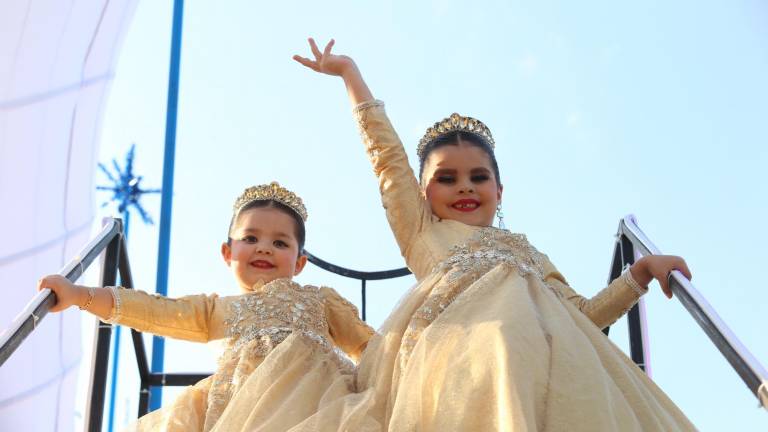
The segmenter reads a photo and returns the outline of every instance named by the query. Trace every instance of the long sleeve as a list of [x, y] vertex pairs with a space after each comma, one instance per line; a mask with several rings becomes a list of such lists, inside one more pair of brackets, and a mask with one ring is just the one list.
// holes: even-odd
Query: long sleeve
[[218, 311], [223, 309], [220, 301], [217, 295], [195, 295], [172, 299], [157, 295], [152, 295], [139, 290], [120, 288], [112, 288], [114, 303], [112, 315], [108, 322], [127, 326], [143, 332], [169, 337], [199, 342], [204, 342], [222, 337], [221, 331], [222, 325], [215, 323], [220, 320]]
[[369, 339], [375, 333], [373, 329], [360, 319], [357, 308], [331, 288], [323, 287], [320, 290], [325, 303], [325, 312], [330, 334], [336, 345], [350, 356], [353, 360], [357, 361], [360, 355], [365, 348]]
[[647, 290], [639, 290], [628, 283], [625, 276], [617, 278], [594, 296], [590, 298], [583, 297], [571, 288], [563, 277], [551, 263], [547, 260], [545, 279], [548, 285], [554, 289], [565, 299], [572, 303], [601, 329], [612, 324], [632, 307]]
[[403, 256], [408, 260], [408, 251], [418, 233], [424, 230], [431, 220], [431, 211], [422, 194], [418, 182], [410, 165], [402, 144], [385, 113], [382, 101], [370, 101], [357, 106], [354, 111], [366, 150], [378, 179], [382, 201], [390, 225]]

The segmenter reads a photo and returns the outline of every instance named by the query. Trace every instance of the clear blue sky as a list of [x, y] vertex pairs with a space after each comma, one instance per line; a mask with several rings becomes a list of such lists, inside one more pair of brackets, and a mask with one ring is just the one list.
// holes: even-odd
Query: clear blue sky
[[[505, 192], [503, 203], [508, 228], [523, 233], [556, 264], [578, 291], [589, 296], [605, 285], [617, 222], [625, 213], [636, 213], [641, 226], [663, 251], [685, 256], [693, 271], [695, 284], [756, 357], [768, 363], [765, 320], [768, 304], [763, 271], [768, 237], [763, 222], [768, 216], [768, 6], [759, 1], [653, 3], [640, 5], [588, 4], [568, 2], [357, 2], [349, 0], [298, 5], [293, 2], [187, 2], [185, 13], [169, 292], [173, 296], [202, 292], [235, 293], [237, 288], [219, 256], [234, 198], [248, 185], [277, 180], [304, 196], [309, 212], [307, 249], [333, 263], [361, 270], [383, 270], [403, 265], [381, 208], [377, 185], [361, 145], [341, 81], [312, 73], [291, 60], [292, 53], [308, 54], [305, 37], [337, 38], [337, 51], [355, 57], [376, 97], [383, 101], [413, 161], [417, 140], [431, 123], [455, 111], [482, 119], [494, 133]], [[766, 430], [768, 413], [758, 410], [754, 398], [676, 300], [667, 302], [655, 284], [647, 300], [654, 379], [702, 430]], [[122, 157], [132, 141], [137, 144], [136, 170], [147, 187], [160, 187], [172, 2], [141, 2], [125, 40], [104, 121], [100, 161]], [[129, 250], [138, 286], [154, 291], [157, 227], [141, 227], [133, 217]], [[413, 280], [407, 278], [371, 285], [369, 319], [379, 325]], [[212, 370], [215, 358], [208, 348], [169, 342], [168, 370]], [[353, 301], [359, 300], [359, 285], [309, 268], [297, 281], [332, 285]], [[122, 419], [136, 415], [132, 402], [121, 397], [117, 405]], [[147, 197], [144, 205], [159, 220], [159, 197]], [[626, 346], [623, 324], [612, 332], [617, 343]], [[133, 399], [138, 393], [127, 383], [120, 390]]]

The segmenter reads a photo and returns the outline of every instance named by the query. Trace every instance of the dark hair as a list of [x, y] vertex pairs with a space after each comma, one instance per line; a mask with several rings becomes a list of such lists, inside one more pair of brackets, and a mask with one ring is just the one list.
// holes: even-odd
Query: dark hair
[[456, 131], [441, 136], [432, 141], [424, 148], [419, 161], [419, 180], [421, 181], [425, 163], [431, 152], [438, 148], [448, 145], [459, 145], [459, 142], [462, 141], [479, 148], [488, 155], [497, 185], [501, 185], [498, 164], [493, 150], [486, 140], [478, 136], [471, 133], [463, 133]]
[[274, 208], [292, 217], [294, 221], [294, 233], [298, 242], [298, 250], [299, 256], [303, 255], [306, 236], [306, 232], [304, 222], [300, 215], [290, 207], [277, 201], [271, 200], [260, 200], [250, 202], [241, 208], [236, 215], [232, 216], [229, 227], [227, 244], [231, 245], [232, 238], [230, 237], [231, 231], [238, 217], [245, 211], [256, 208]]

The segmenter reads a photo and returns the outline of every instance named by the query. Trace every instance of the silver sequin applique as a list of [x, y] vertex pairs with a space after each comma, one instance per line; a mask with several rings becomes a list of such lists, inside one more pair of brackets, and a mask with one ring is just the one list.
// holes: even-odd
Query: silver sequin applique
[[531, 275], [541, 279], [544, 275], [544, 264], [547, 258], [535, 249], [528, 241], [525, 235], [486, 226], [477, 230], [465, 243], [452, 247], [447, 258], [435, 267], [433, 271], [444, 275], [425, 300], [421, 307], [415, 312], [403, 337], [400, 352], [401, 367], [405, 367], [412, 351], [423, 331], [429, 325], [462, 293], [474, 282], [499, 265], [514, 269], [522, 278]]

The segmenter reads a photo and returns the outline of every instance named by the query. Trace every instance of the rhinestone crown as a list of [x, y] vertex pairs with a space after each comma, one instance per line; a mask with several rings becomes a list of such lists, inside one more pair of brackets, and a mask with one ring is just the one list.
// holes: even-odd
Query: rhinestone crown
[[237, 199], [233, 207], [234, 214], [238, 214], [243, 207], [248, 204], [255, 201], [265, 201], [270, 200], [278, 202], [287, 206], [294, 211], [306, 222], [308, 215], [302, 199], [293, 192], [283, 187], [277, 182], [272, 182], [269, 184], [265, 184], [248, 187]]
[[487, 142], [493, 151], [495, 148], [495, 143], [490, 131], [486, 125], [479, 120], [469, 117], [462, 116], [457, 113], [453, 113], [452, 115], [436, 123], [425, 132], [418, 145], [417, 150], [417, 154], [420, 159], [423, 157], [423, 153], [428, 144], [443, 135], [454, 132], [459, 132], [472, 134], [479, 137]]

